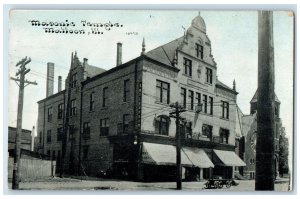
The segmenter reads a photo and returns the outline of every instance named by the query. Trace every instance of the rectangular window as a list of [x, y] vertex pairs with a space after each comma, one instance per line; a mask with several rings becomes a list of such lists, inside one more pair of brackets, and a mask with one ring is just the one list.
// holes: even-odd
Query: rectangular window
[[63, 117], [64, 108], [64, 104], [62, 103], [58, 105], [58, 119], [62, 119]]
[[205, 137], [209, 138], [211, 142], [212, 138], [212, 128], [214, 128], [210, 125], [204, 124], [202, 126], [202, 136]]
[[63, 132], [64, 134], [63, 129], [62, 127], [61, 127], [57, 129], [57, 141], [62, 141], [63, 137]]
[[74, 125], [70, 125], [69, 128], [69, 141], [74, 141], [75, 139], [74, 134], [75, 136], [75, 129]]
[[94, 109], [95, 100], [94, 97], [95, 99], [94, 95], [95, 95], [93, 91], [90, 95], [90, 111], [93, 111]]
[[89, 146], [88, 145], [84, 145], [86, 146], [83, 146], [83, 158], [84, 160], [88, 159]]
[[210, 111], [210, 115], [213, 115], [213, 97], [209, 97]]
[[123, 98], [123, 102], [127, 102], [129, 100], [130, 90], [130, 80], [128, 79], [124, 81], [124, 89]]
[[47, 150], [47, 156], [51, 157], [50, 156], [50, 150]]
[[208, 68], [206, 68], [206, 81], [207, 83], [212, 84], [212, 69]]
[[207, 113], [207, 95], [203, 95], [203, 109], [204, 113]]
[[190, 90], [189, 91], [188, 97], [189, 101], [189, 109], [192, 110], [194, 109], [194, 92]]
[[72, 116], [76, 115], [77, 110], [76, 109], [76, 99], [72, 100], [71, 101], [71, 105], [70, 116]]
[[77, 86], [77, 73], [76, 73], [72, 75], [71, 78], [71, 88], [73, 88]]
[[123, 133], [130, 133], [128, 132], [129, 128], [129, 114], [124, 114], [123, 117]]
[[107, 118], [103, 119], [101, 119], [100, 122], [100, 136], [108, 136], [109, 134], [109, 119]]
[[90, 123], [89, 122], [85, 122], [83, 126], [83, 139], [90, 139]]
[[197, 106], [198, 106], [196, 111], [201, 112], [202, 110], [201, 98], [201, 94], [197, 92], [196, 93], [196, 100]]
[[219, 134], [220, 138], [220, 143], [223, 143], [228, 144], [229, 132], [229, 130], [227, 129], [220, 128], [220, 134], [219, 132], [220, 136]]
[[203, 59], [203, 46], [199, 44], [196, 44], [196, 56], [201, 59]]
[[104, 87], [103, 90], [103, 96], [102, 103], [102, 107], [106, 107], [107, 105], [107, 96], [108, 98], [107, 94], [108, 96], [107, 90], [108, 92], [108, 87]]
[[169, 83], [158, 80], [156, 80], [156, 98], [157, 102], [169, 104], [170, 100], [169, 97], [170, 99], [170, 85]]
[[181, 88], [181, 103], [184, 108], [186, 107], [186, 89], [185, 88]]
[[51, 130], [48, 130], [47, 133], [47, 143], [51, 143]]
[[168, 135], [169, 133], [169, 118], [166, 116], [157, 116], [159, 117], [155, 118], [155, 133], [157, 134], [164, 135]]
[[49, 107], [48, 110], [48, 122], [51, 122], [52, 121], [52, 117], [53, 111], [52, 107]]
[[184, 74], [188, 76], [192, 76], [192, 61], [191, 60], [184, 57], [183, 60], [184, 58], [184, 64], [183, 62], [184, 68]]
[[229, 119], [229, 103], [224, 101], [222, 101], [222, 118]]

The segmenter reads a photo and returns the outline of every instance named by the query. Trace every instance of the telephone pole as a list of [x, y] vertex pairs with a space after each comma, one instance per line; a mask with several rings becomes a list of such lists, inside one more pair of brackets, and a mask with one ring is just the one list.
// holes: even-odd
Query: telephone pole
[[181, 156], [181, 143], [180, 124], [180, 120], [182, 120], [184, 119], [180, 117], [180, 113], [186, 111], [182, 106], [181, 107], [177, 101], [175, 104], [171, 104], [170, 107], [175, 108], [175, 111], [174, 111], [170, 113], [170, 117], [172, 117], [176, 119], [176, 170], [177, 186], [177, 190], [181, 190], [182, 188], [182, 175]]
[[274, 158], [274, 143], [275, 121], [275, 100], [274, 83], [275, 79], [274, 74], [274, 57], [273, 34], [273, 16], [272, 11], [258, 11], [258, 89], [257, 112], [257, 134], [256, 157], [256, 167], [255, 186], [255, 190], [274, 190], [275, 173]]
[[11, 77], [12, 80], [16, 81], [19, 87], [18, 112], [17, 110], [17, 130], [15, 140], [14, 160], [13, 173], [12, 185], [12, 189], [19, 189], [19, 185], [20, 177], [19, 179], [20, 173], [20, 165], [21, 147], [21, 143], [22, 123], [23, 101], [24, 101], [24, 89], [27, 85], [31, 84], [36, 85], [38, 84], [36, 82], [32, 82], [25, 79], [25, 75], [29, 72], [30, 72], [30, 69], [26, 69], [26, 65], [31, 62], [30, 58], [25, 57], [25, 58], [20, 61], [15, 65], [20, 67], [20, 68], [16, 74], [16, 78]]

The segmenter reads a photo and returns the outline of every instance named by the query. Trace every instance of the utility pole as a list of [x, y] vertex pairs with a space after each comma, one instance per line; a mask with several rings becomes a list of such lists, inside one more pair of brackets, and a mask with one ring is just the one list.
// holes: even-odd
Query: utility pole
[[273, 16], [272, 11], [258, 11], [258, 89], [257, 112], [257, 133], [256, 156], [256, 167], [255, 186], [255, 190], [274, 190], [275, 173], [274, 158], [274, 143], [275, 121], [275, 100], [274, 83], [275, 79], [274, 74], [274, 57], [273, 34]]
[[16, 78], [11, 77], [12, 80], [16, 81], [19, 87], [18, 112], [17, 110], [17, 130], [15, 140], [14, 161], [13, 172], [12, 189], [19, 189], [19, 184], [20, 178], [19, 180], [20, 172], [20, 164], [21, 148], [21, 144], [22, 124], [22, 117], [23, 107], [24, 93], [24, 89], [27, 85], [31, 84], [36, 85], [38, 84], [36, 82], [32, 82], [25, 79], [25, 75], [29, 72], [30, 72], [30, 69], [26, 69], [26, 65], [31, 62], [30, 58], [25, 57], [25, 58], [20, 61], [16, 64], [16, 66], [20, 66], [20, 68], [16, 74]]
[[175, 104], [171, 104], [170, 107], [175, 108], [175, 111], [170, 113], [170, 117], [172, 117], [176, 119], [176, 170], [177, 186], [177, 190], [182, 190], [182, 175], [181, 156], [181, 143], [180, 124], [180, 120], [182, 120], [184, 119], [180, 117], [180, 113], [186, 111], [182, 106], [181, 107], [177, 101]]

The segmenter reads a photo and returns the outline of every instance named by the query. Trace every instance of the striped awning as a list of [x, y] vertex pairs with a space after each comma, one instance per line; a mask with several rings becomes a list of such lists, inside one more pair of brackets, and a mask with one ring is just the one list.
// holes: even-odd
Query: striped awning
[[213, 162], [215, 165], [224, 166], [246, 166], [246, 163], [242, 160], [241, 160], [239, 156], [236, 155], [234, 151], [214, 150], [216, 149], [213, 150], [214, 154], [213, 158]]
[[[142, 162], [147, 164], [162, 165], [176, 165], [176, 147], [172, 145], [149, 143], [144, 142], [143, 145], [142, 158]], [[204, 150], [196, 148], [192, 148], [184, 147], [181, 151], [181, 164], [184, 166], [195, 166], [201, 168], [205, 168], [214, 167], [214, 165], [208, 157]]]

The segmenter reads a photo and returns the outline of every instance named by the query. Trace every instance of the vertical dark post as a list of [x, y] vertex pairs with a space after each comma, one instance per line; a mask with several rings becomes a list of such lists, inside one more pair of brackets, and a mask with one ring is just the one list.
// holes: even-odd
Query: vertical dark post
[[17, 63], [16, 66], [20, 65], [20, 69], [19, 70], [16, 74], [16, 76], [20, 75], [20, 78], [11, 78], [11, 79], [19, 82], [19, 94], [18, 101], [17, 122], [17, 129], [15, 139], [14, 161], [13, 170], [12, 189], [19, 189], [20, 175], [20, 166], [21, 148], [21, 144], [22, 124], [23, 102], [24, 100], [24, 91], [25, 83], [30, 84], [37, 85], [37, 83], [35, 82], [31, 82], [27, 80], [25, 80], [25, 76], [29, 71], [30, 73], [30, 69], [26, 69], [26, 65], [31, 62], [31, 59], [26, 57]]
[[177, 190], [181, 190], [182, 188], [182, 175], [181, 158], [181, 140], [180, 129], [179, 112], [179, 105], [177, 101], [175, 106], [176, 110], [176, 144], [176, 165], [177, 183]]
[[21, 72], [20, 77], [19, 95], [18, 99], [18, 103], [17, 122], [17, 130], [15, 140], [15, 150], [14, 159], [13, 174], [12, 189], [19, 189], [19, 184], [20, 178], [19, 180], [20, 170], [20, 163], [21, 147], [20, 149], [21, 143], [22, 123], [23, 102], [24, 98], [24, 79], [25, 77], [24, 72]]
[[275, 105], [274, 82], [274, 58], [273, 35], [273, 20], [272, 11], [259, 11], [258, 14], [258, 91], [257, 114], [257, 133], [256, 156], [256, 167], [255, 186], [255, 190], [274, 190], [274, 183], [275, 177], [274, 172], [274, 140], [275, 124], [274, 109]]

